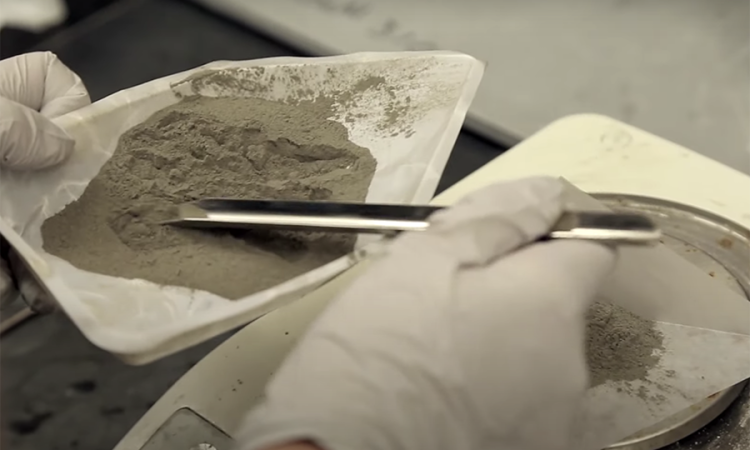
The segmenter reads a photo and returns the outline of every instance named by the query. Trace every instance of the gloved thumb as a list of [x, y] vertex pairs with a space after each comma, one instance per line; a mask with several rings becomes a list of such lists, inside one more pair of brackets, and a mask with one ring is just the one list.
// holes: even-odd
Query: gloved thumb
[[90, 104], [90, 98], [80, 78], [68, 68], [52, 52], [33, 52], [0, 61], [0, 165], [17, 169], [34, 169], [47, 167], [63, 161], [73, 150], [74, 142], [67, 134], [48, 119], [62, 115]]
[[[497, 261], [482, 269], [486, 273], [504, 273], [503, 284], [508, 291], [517, 291], [523, 286], [537, 286], [522, 299], [546, 310], [550, 315], [565, 314], [569, 318], [578, 316], [586, 310], [603, 283], [615, 268], [617, 252], [614, 248], [599, 243], [574, 240], [561, 240], [535, 244], [524, 248], [507, 257]], [[487, 274], [487, 280], [492, 280], [491, 276]]]
[[408, 252], [418, 252], [424, 257], [433, 252], [449, 255], [463, 265], [483, 265], [541, 237], [549, 231], [562, 213], [562, 199], [563, 185], [559, 180], [549, 177], [534, 177], [492, 185], [468, 196], [454, 206], [433, 214], [430, 218], [430, 227], [426, 232], [404, 234], [394, 245], [396, 252], [399, 247]]
[[64, 160], [72, 153], [75, 143], [73, 139], [59, 127], [38, 112], [11, 100], [0, 97], [0, 166], [23, 170], [45, 168], [59, 163]]
[[81, 108], [90, 104], [90, 97], [81, 79], [58, 59], [54, 53], [48, 52], [34, 52], [17, 56], [0, 61], [0, 96], [18, 103], [39, 112], [45, 117], [53, 118]]

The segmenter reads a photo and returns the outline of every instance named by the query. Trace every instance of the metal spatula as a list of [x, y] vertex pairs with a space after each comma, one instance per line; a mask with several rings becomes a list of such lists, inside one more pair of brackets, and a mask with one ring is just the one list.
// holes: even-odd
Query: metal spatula
[[[176, 218], [163, 222], [170, 225], [205, 228], [284, 229], [289, 230], [370, 233], [389, 235], [404, 231], [423, 231], [429, 227], [428, 216], [443, 208], [435, 206], [291, 201], [243, 200], [213, 198], [177, 205]], [[662, 233], [652, 220], [642, 215], [594, 212], [566, 212], [544, 239], [580, 239], [601, 241], [617, 245], [653, 245], [659, 241]]]

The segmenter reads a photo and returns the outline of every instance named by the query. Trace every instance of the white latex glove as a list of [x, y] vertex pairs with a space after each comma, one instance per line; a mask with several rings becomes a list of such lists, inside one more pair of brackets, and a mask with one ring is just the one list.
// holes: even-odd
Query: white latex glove
[[74, 141], [61, 129], [49, 120], [89, 104], [90, 100], [87, 92], [80, 78], [63, 64], [52, 52], [38, 52], [26, 54], [0, 61], [0, 165], [16, 169], [36, 169], [48, 167], [61, 162], [73, 151]]
[[[37, 52], [22, 55], [0, 61], [0, 166], [5, 169], [28, 170], [45, 168], [60, 163], [74, 150], [74, 140], [50, 120], [51, 119], [90, 104], [90, 98], [80, 78], [63, 64], [52, 52]], [[6, 262], [0, 260], [0, 300], [6, 301], [12, 286]]]
[[269, 383], [264, 402], [249, 414], [239, 434], [241, 450], [264, 450], [290, 443], [309, 442], [328, 450], [568, 450], [575, 414], [587, 385], [584, 349], [584, 314], [605, 276], [614, 268], [615, 251], [591, 242], [556, 241], [526, 245], [547, 232], [561, 213], [561, 184], [555, 179], [535, 178], [492, 186], [465, 199], [456, 206], [433, 215], [429, 231], [400, 235], [378, 261], [321, 315]]

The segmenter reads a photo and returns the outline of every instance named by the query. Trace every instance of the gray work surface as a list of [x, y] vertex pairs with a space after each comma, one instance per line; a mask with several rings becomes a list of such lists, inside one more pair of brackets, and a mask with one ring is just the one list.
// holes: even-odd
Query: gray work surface
[[494, 139], [525, 138], [559, 117], [580, 113], [597, 113], [612, 117], [660, 136], [750, 174], [750, 15], [750, 2], [743, 0], [568, 0], [562, 1], [466, 0], [198, 0], [204, 4], [223, 11], [288, 42], [319, 53], [339, 53], [431, 49], [463, 51], [488, 62], [485, 77], [468, 115], [467, 126]]
[[[2, 448], [17, 450], [110, 450], [159, 397], [184, 373], [227, 336], [221, 337], [144, 367], [129, 367], [89, 343], [62, 313], [32, 320], [3, 337], [0, 357], [2, 410], [0, 415]], [[216, 60], [229, 59], [239, 60], [300, 54], [295, 51], [193, 5], [175, 0], [137, 0], [114, 6], [91, 17], [35, 49], [55, 51], [64, 62], [81, 76], [95, 100], [125, 88]], [[464, 134], [459, 138], [440, 185], [441, 190], [459, 180], [501, 153], [503, 149], [469, 134]]]

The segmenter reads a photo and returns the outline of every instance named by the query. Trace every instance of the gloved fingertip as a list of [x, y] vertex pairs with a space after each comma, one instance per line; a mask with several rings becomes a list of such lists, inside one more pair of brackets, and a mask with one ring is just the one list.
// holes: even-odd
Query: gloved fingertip
[[80, 77], [72, 71], [51, 51], [27, 53], [0, 61], [0, 96], [39, 112], [46, 117], [53, 118], [81, 108], [91, 103], [87, 90]]
[[534, 239], [547, 232], [550, 227], [556, 222], [562, 212], [563, 206], [562, 202], [564, 186], [558, 179], [551, 177], [539, 176], [526, 178], [490, 187], [486, 193], [481, 192], [476, 195], [483, 195], [483, 205], [489, 209], [493, 203], [497, 209], [502, 208], [509, 213], [513, 213], [519, 220], [535, 215], [537, 220], [542, 220], [536, 228], [530, 225], [527, 229], [533, 232], [529, 235], [529, 239]]
[[22, 105], [9, 100], [0, 98], [0, 165], [17, 170], [41, 169], [56, 165], [68, 158], [74, 150], [75, 142], [65, 131], [39, 113]]
[[436, 229], [448, 227], [481, 217], [499, 216], [512, 217], [521, 217], [525, 212], [533, 211], [537, 213], [551, 225], [561, 212], [563, 187], [562, 183], [557, 179], [549, 177], [531, 177], [509, 182], [497, 183], [474, 192], [461, 199], [456, 205], [433, 215], [430, 220]]
[[67, 160], [74, 151], [75, 145], [74, 140], [61, 130], [59, 133], [54, 130], [47, 130], [49, 131], [38, 137], [39, 144], [32, 147], [32, 151], [28, 152], [27, 156], [13, 162], [10, 166], [16, 169], [29, 170], [43, 169], [56, 166]]
[[559, 179], [547, 176], [533, 176], [510, 181], [496, 183], [479, 190], [468, 195], [457, 204], [460, 205], [464, 203], [470, 204], [474, 203], [493, 204], [499, 207], [503, 207], [501, 200], [505, 203], [514, 198], [527, 202], [537, 203], [547, 201], [555, 201], [560, 199], [564, 190], [564, 186]]
[[452, 207], [434, 214], [430, 219], [429, 233], [440, 239], [462, 263], [482, 265], [540, 237], [547, 233], [561, 214], [563, 186], [557, 179], [549, 177], [533, 177], [510, 182], [494, 184], [471, 194]]
[[44, 57], [47, 62], [45, 84], [45, 93], [42, 106], [40, 112], [47, 117], [53, 118], [81, 108], [90, 104], [91, 102], [88, 92], [82, 80], [76, 73], [71, 70], [52, 52], [45, 52]]
[[43, 169], [56, 166], [67, 160], [73, 154], [75, 147], [75, 143], [73, 139], [66, 135], [58, 135], [54, 134], [45, 137], [48, 139], [49, 144], [45, 144], [46, 150], [38, 152], [32, 156], [24, 166], [25, 169]]
[[531, 197], [541, 200], [555, 200], [560, 199], [564, 190], [564, 186], [559, 179], [548, 176], [534, 176], [515, 182], [523, 185], [523, 189], [528, 191]]

